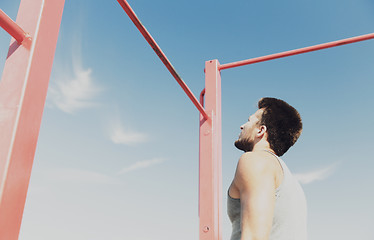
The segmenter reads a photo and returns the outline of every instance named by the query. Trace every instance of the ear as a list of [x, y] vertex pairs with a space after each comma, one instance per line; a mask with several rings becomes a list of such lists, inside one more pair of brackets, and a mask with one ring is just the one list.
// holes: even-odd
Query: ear
[[257, 137], [262, 138], [265, 134], [267, 131], [267, 127], [265, 125], [261, 125], [258, 129], [257, 133]]

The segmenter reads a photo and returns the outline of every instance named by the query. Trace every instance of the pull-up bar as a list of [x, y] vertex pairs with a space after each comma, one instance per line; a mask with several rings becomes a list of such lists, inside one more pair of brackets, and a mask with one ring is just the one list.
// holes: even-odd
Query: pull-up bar
[[285, 57], [309, 52], [339, 46], [357, 42], [372, 39], [374, 38], [374, 33], [370, 33], [372, 34], [368, 34], [350, 38], [345, 39], [326, 43], [312, 46], [293, 50], [283, 52], [264, 56], [245, 60], [240, 61], [226, 64], [223, 64], [218, 67], [220, 71], [221, 70], [252, 64]]
[[15, 38], [17, 42], [21, 45], [25, 40], [31, 40], [31, 38], [28, 34], [24, 32], [25, 31], [7, 15], [0, 9], [0, 26], [6, 31], [14, 38]]
[[150, 34], [143, 25], [140, 21], [131, 7], [126, 0], [117, 0], [127, 14], [147, 41], [158, 56], [172, 75], [199, 111], [204, 117], [205, 119], [209, 119], [209, 117], [202, 106], [188, 87], [182, 79], [178, 74], [166, 56]]

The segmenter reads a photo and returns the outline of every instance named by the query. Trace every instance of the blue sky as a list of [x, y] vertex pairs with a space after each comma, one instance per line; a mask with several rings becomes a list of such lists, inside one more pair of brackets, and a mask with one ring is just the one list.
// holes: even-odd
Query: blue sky
[[[198, 112], [143, 38], [116, 1], [98, 1], [76, 0], [66, 2], [54, 62], [20, 235], [21, 240], [51, 239], [94, 240], [198, 239]], [[374, 181], [372, 147], [374, 130], [373, 117], [374, 39], [365, 42], [222, 71], [223, 155], [223, 192], [225, 193], [232, 179], [240, 153], [232, 145], [239, 133], [239, 127], [256, 109], [256, 101], [263, 96], [272, 96], [284, 99], [300, 111], [304, 125], [303, 134], [297, 143], [283, 158], [302, 183], [308, 200], [309, 216], [308, 221], [309, 239], [328, 240], [373, 239], [374, 210], [372, 185]], [[151, 33], [189, 87], [197, 96], [204, 87], [204, 62], [213, 59], [226, 63], [374, 32], [374, 3], [368, 0], [262, 1], [170, 1], [137, 0], [129, 2], [143, 23]], [[2, 0], [0, 6], [11, 18], [16, 19], [19, 1]], [[0, 65], [4, 64], [10, 37], [1, 29], [0, 34]], [[224, 195], [223, 239], [229, 239], [231, 228], [227, 215]]]

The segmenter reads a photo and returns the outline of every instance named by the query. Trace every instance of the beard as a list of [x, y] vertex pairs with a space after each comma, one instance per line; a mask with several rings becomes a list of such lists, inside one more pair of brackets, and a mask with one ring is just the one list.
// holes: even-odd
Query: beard
[[253, 150], [254, 144], [253, 142], [246, 139], [240, 139], [236, 140], [234, 144], [236, 148], [245, 152], [249, 152]]

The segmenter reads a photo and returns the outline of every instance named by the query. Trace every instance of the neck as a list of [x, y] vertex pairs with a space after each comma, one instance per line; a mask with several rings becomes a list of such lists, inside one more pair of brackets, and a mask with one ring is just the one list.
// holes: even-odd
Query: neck
[[269, 144], [266, 140], [262, 139], [260, 141], [255, 144], [252, 151], [269, 151], [275, 154], [275, 152], [271, 149]]

